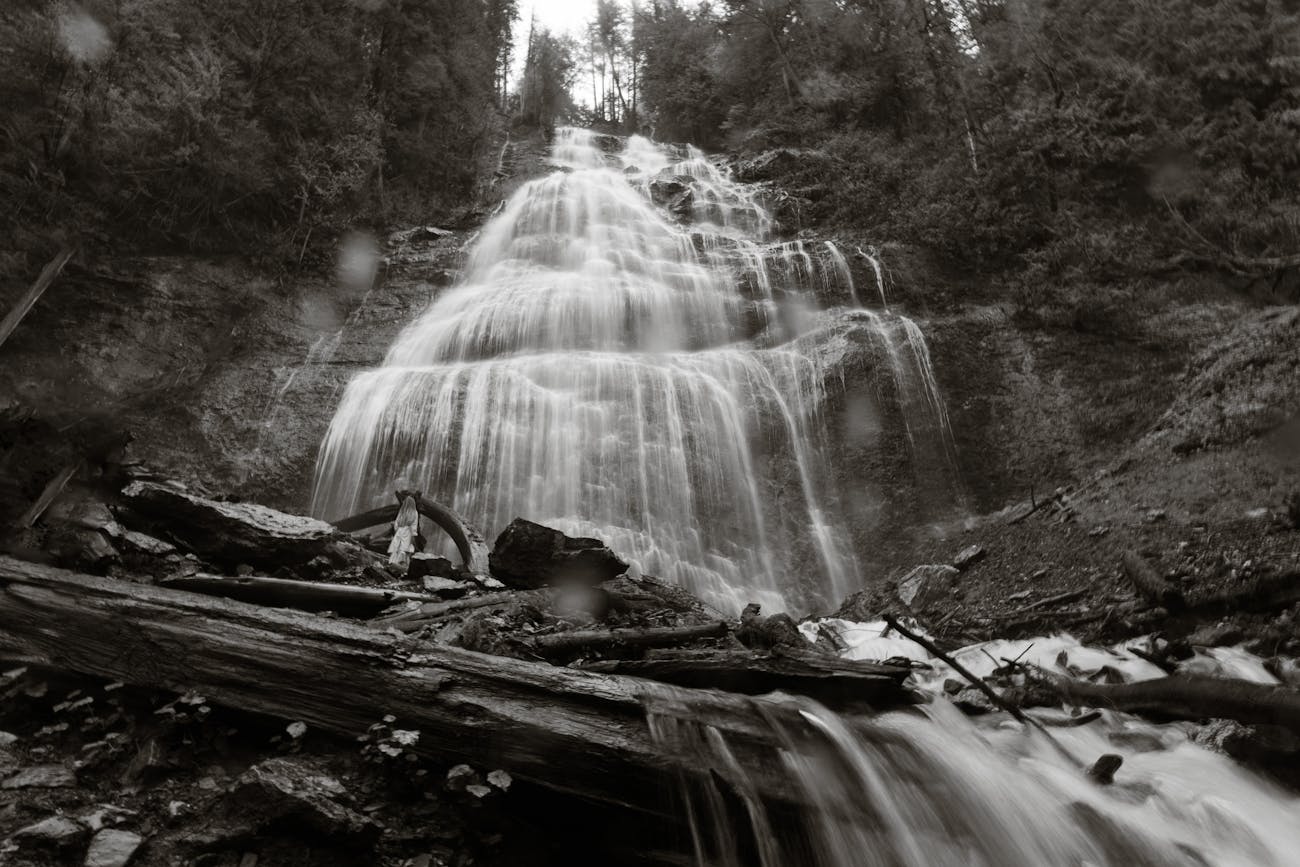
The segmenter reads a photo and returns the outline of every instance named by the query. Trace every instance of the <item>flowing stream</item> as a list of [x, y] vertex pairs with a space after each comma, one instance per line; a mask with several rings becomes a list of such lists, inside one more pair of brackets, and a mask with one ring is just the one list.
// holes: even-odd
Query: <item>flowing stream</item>
[[476, 239], [461, 283], [436, 299], [392, 346], [382, 367], [355, 378], [346, 391], [320, 452], [313, 512], [333, 519], [390, 501], [396, 487], [415, 487], [449, 504], [491, 537], [517, 516], [604, 540], [642, 572], [678, 581], [717, 607], [733, 612], [752, 600], [773, 611], [837, 601], [860, 586], [857, 563], [827, 475], [825, 408], [839, 372], [817, 350], [828, 302], [851, 310], [840, 323], [872, 334], [912, 445], [928, 461], [953, 462], [951, 437], [922, 334], [914, 322], [884, 309], [886, 284], [878, 257], [862, 252], [877, 285], [860, 294], [845, 256], [832, 242], [772, 241], [773, 220], [752, 188], [734, 181], [696, 149], [561, 130], [552, 152], [553, 173], [524, 184]]
[[[782, 747], [769, 766], [738, 759], [739, 741], [705, 724], [651, 715], [654, 735], [684, 752], [701, 774], [681, 786], [697, 864], [718, 867], [816, 865], [820, 867], [1289, 867], [1300, 862], [1300, 805], [1295, 796], [1192, 739], [1195, 727], [1185, 723], [1158, 725], [1109, 711], [1086, 726], [1048, 729], [1051, 739], [998, 713], [971, 720], [942, 696], [942, 680], [955, 674], [901, 638], [879, 638], [885, 624], [829, 623], [849, 641], [851, 658], [876, 660], [904, 654], [934, 667], [919, 683], [936, 698], [917, 710], [870, 717], [841, 716], [805, 698], [775, 695], [759, 700], [766, 726]], [[990, 673], [995, 659], [1020, 657], [1052, 670], [1064, 658], [1077, 669], [1108, 666], [1134, 681], [1164, 674], [1121, 649], [1091, 649], [1059, 636], [1014, 642], [993, 642], [959, 651], [955, 657], [979, 677]], [[1257, 658], [1235, 648], [1204, 652], [1191, 667], [1202, 673], [1276, 683]], [[1096, 783], [1082, 771], [1104, 753], [1121, 755], [1124, 763], [1109, 786]], [[759, 797], [762, 778], [774, 776], [786, 787], [788, 798]]]

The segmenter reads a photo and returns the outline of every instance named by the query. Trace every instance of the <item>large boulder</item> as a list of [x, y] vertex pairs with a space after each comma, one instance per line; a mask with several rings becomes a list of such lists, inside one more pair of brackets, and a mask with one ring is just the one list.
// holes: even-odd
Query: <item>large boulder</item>
[[953, 587], [959, 572], [956, 568], [946, 565], [923, 565], [915, 568], [899, 581], [897, 593], [899, 599], [913, 611], [920, 611], [934, 606], [947, 598]]
[[131, 514], [123, 519], [138, 525], [134, 528], [170, 539], [215, 562], [230, 565], [246, 564], [270, 568], [304, 563], [320, 556], [337, 557], [348, 544], [333, 526], [320, 520], [287, 514], [258, 504], [224, 502], [207, 499], [175, 486], [146, 481], [136, 481], [127, 486], [122, 493]]
[[491, 574], [509, 587], [530, 589], [548, 585], [577, 584], [594, 585], [626, 573], [628, 565], [598, 539], [569, 537], [560, 531], [517, 517], [498, 537], [489, 558]]

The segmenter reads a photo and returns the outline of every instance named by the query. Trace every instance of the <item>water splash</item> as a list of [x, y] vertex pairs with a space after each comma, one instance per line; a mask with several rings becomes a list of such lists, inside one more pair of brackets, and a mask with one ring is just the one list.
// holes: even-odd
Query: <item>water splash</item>
[[[313, 512], [331, 519], [389, 500], [393, 478], [413, 479], [492, 535], [518, 514], [568, 532], [599, 536], [634, 561], [635, 568], [683, 583], [712, 604], [733, 611], [753, 600], [772, 610], [807, 606], [810, 597], [839, 598], [858, 587], [857, 567], [823, 467], [828, 371], [794, 339], [808, 331], [820, 292], [857, 300], [848, 265], [835, 245], [768, 241], [773, 222], [753, 188], [733, 182], [723, 168], [692, 147], [661, 146], [637, 136], [624, 140], [580, 130], [560, 130], [550, 158], [557, 171], [524, 184], [476, 239], [462, 283], [439, 297], [393, 344], [382, 368], [357, 376], [344, 395], [319, 456]], [[918, 366], [921, 375], [900, 374], [899, 392], [918, 383], [934, 389], [928, 359], [911, 342], [920, 332], [893, 315], [873, 314], [865, 326], [905, 335], [885, 363]], [[652, 203], [652, 185], [667, 179], [688, 188], [691, 205], [685, 225]], [[941, 408], [936, 390], [908, 400]]]
[[[810, 700], [773, 695], [754, 702], [779, 750], [769, 761], [739, 760], [740, 736], [671, 715], [650, 713], [650, 732], [700, 774], [683, 779], [682, 792], [698, 865], [782, 867], [930, 867], [934, 865], [984, 865], [988, 867], [1283, 867], [1292, 863], [1300, 837], [1300, 801], [1222, 755], [1192, 743], [1186, 724], [1156, 725], [1111, 712], [1086, 727], [1053, 730], [1054, 743], [998, 714], [973, 722], [940, 696], [916, 712], [892, 713], [872, 719], [840, 716]], [[1097, 786], [1079, 770], [1107, 752], [1125, 759], [1113, 785]], [[1116, 651], [1088, 650], [1067, 639], [1057, 642], [1081, 660], [1090, 652], [1112, 661]], [[873, 638], [858, 644], [886, 654], [889, 638]], [[1223, 673], [1234, 674], [1242, 660], [1222, 658]], [[961, 653], [973, 665], [983, 656], [978, 646]], [[983, 648], [996, 654], [1013, 648]]]

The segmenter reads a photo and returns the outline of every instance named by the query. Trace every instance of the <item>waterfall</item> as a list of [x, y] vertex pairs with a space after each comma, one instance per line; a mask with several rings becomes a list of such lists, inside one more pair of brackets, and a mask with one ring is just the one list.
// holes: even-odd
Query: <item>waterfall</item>
[[[715, 606], [734, 612], [751, 600], [778, 611], [841, 598], [860, 585], [856, 561], [827, 479], [825, 410], [835, 374], [805, 347], [823, 297], [847, 307], [860, 306], [849, 265], [834, 243], [771, 240], [774, 223], [754, 188], [732, 181], [727, 172], [697, 150], [570, 129], [559, 131], [552, 153], [553, 172], [523, 185], [476, 239], [460, 283], [439, 297], [393, 344], [383, 366], [354, 378], [343, 397], [319, 454], [313, 512], [333, 519], [390, 501], [396, 486], [417, 488], [449, 504], [491, 537], [517, 515], [605, 541], [643, 572], [678, 581]], [[911, 438], [917, 425], [951, 438], [922, 337], [915, 324], [893, 313], [870, 311], [855, 321], [880, 337]], [[654, 204], [669, 188], [680, 197], [670, 209]]]

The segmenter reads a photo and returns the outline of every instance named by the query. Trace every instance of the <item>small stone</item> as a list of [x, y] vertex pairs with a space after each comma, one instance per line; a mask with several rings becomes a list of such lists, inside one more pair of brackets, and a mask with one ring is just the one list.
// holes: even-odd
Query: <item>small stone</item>
[[1145, 518], [1147, 522], [1152, 523], [1163, 521], [1166, 519], [1167, 515], [1166, 511], [1162, 509], [1151, 509], [1146, 513]]
[[487, 777], [488, 783], [504, 791], [509, 789], [513, 781], [512, 776], [507, 772], [499, 769], [490, 772]]
[[983, 559], [986, 555], [986, 550], [977, 544], [973, 544], [963, 549], [955, 556], [952, 565], [959, 570], [964, 571], [971, 566]]
[[480, 799], [492, 794], [493, 791], [490, 787], [479, 784], [471, 784], [466, 787], [466, 791], [471, 794]]
[[289, 724], [286, 728], [287, 733], [295, 740], [300, 738], [306, 733], [307, 729], [306, 724], [300, 721], [297, 721]]
[[18, 736], [6, 731], [0, 731], [0, 748], [6, 748], [12, 746], [19, 740]]
[[1018, 601], [1026, 599], [1032, 594], [1032, 590], [1023, 590], [1012, 594], [1007, 597], [1008, 601]]
[[1091, 537], [1099, 537], [1104, 535], [1109, 532], [1109, 527], [1103, 525], [1099, 525], [1091, 529], [1087, 534]]
[[116, 829], [105, 829], [100, 831], [93, 837], [83, 867], [125, 867], [143, 842], [143, 838], [139, 835], [128, 831]]
[[255, 571], [254, 567], [245, 563], [237, 564], [235, 571], [237, 576], [243, 576], [252, 575]]
[[231, 801], [263, 824], [291, 814], [318, 831], [330, 835], [373, 836], [379, 828], [370, 820], [340, 803], [352, 800], [350, 794], [339, 781], [326, 773], [319, 763], [305, 758], [276, 758], [263, 761], [252, 767], [239, 778], [230, 796]]
[[0, 788], [7, 789], [40, 788], [57, 788], [72, 787], [76, 785], [75, 775], [63, 765], [40, 765], [27, 768], [10, 777], [0, 784]]
[[122, 534], [121, 541], [125, 548], [140, 553], [155, 556], [164, 557], [176, 553], [176, 548], [171, 544], [152, 536], [133, 530], [127, 530]]
[[440, 576], [425, 576], [421, 579], [423, 589], [427, 592], [433, 593], [445, 598], [454, 598], [463, 596], [472, 588], [471, 584]]
[[455, 766], [448, 771], [446, 778], [446, 787], [452, 791], [459, 791], [464, 790], [470, 785], [476, 784], [478, 780], [478, 774], [472, 767], [466, 764], [461, 764]]
[[1104, 754], [1097, 760], [1087, 772], [1088, 776], [1100, 785], [1110, 785], [1114, 780], [1114, 776], [1123, 763], [1123, 758], [1116, 754]]
[[18, 830], [13, 836], [15, 840], [26, 841], [55, 846], [65, 846], [74, 843], [88, 832], [85, 828], [73, 820], [60, 816], [53, 816]]

